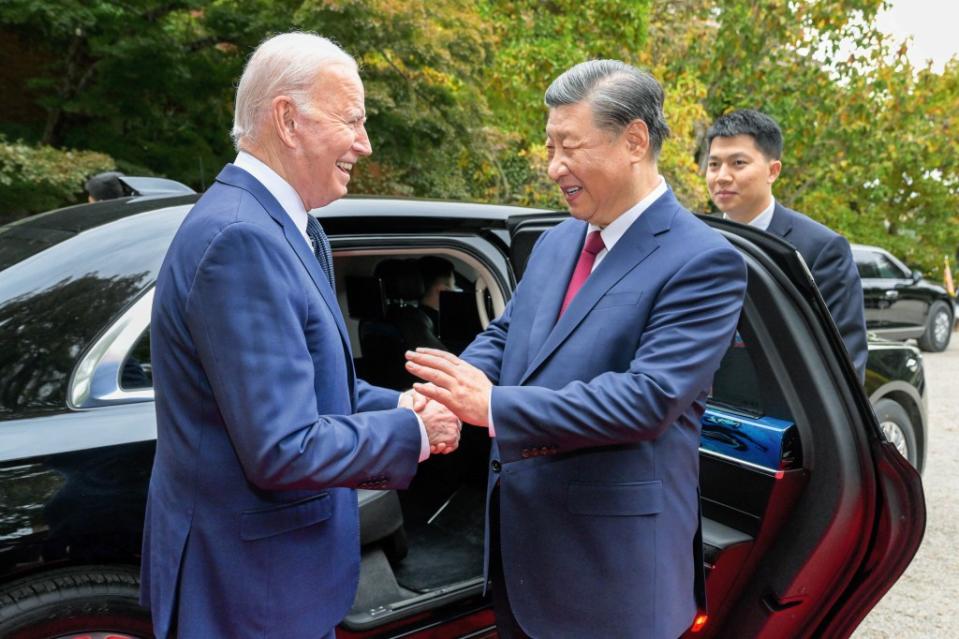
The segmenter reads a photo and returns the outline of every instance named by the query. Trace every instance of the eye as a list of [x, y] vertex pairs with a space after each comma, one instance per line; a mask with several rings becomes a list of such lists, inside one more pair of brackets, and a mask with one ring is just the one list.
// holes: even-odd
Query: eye
[[734, 162], [736, 166], [745, 166], [747, 163], [747, 161], [743, 159], [738, 159]]

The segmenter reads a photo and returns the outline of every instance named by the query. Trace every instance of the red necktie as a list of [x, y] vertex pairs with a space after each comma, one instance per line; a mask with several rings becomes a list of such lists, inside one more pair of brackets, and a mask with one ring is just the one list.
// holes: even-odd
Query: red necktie
[[596, 230], [591, 232], [587, 235], [586, 240], [570, 280], [559, 314], [561, 316], [589, 276], [598, 253], [605, 248], [600, 231]]

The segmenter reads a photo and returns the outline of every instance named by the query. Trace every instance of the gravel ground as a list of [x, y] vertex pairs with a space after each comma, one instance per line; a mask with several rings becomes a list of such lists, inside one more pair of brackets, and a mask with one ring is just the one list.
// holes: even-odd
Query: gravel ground
[[956, 619], [959, 612], [959, 553], [955, 552], [959, 538], [959, 333], [954, 333], [950, 346], [944, 353], [923, 353], [928, 386], [929, 434], [930, 442], [925, 470], [923, 476], [927, 510], [927, 525], [924, 539], [913, 561], [900, 579], [866, 618], [854, 635], [854, 639], [936, 639], [956, 636]]

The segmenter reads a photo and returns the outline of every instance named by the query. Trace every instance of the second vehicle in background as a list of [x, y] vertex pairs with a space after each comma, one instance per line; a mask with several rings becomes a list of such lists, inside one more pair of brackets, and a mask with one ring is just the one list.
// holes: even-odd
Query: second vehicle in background
[[884, 338], [896, 340], [916, 339], [920, 348], [925, 351], [938, 352], [945, 350], [950, 341], [955, 315], [955, 301], [943, 287], [924, 278], [921, 272], [912, 270], [884, 249], [878, 247], [854, 244], [851, 249], [862, 280], [865, 305], [865, 314], [867, 329]]

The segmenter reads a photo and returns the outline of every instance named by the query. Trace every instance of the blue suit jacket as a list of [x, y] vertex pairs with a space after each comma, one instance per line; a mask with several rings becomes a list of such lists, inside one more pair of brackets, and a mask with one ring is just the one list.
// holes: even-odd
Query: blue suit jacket
[[333, 627], [351, 607], [358, 578], [358, 512], [354, 487], [405, 487], [415, 472], [420, 449], [419, 427], [413, 412], [395, 408], [399, 395], [355, 381], [348, 338], [333, 291], [300, 232], [268, 191], [246, 172], [229, 164], [184, 220], [171, 245], [157, 280], [151, 330], [157, 418], [157, 447], [147, 506], [142, 563], [142, 601], [152, 609], [156, 635], [164, 638], [175, 626], [178, 638], [313, 637]]
[[462, 355], [493, 380], [492, 413], [496, 434], [492, 455], [501, 463], [501, 472], [491, 472], [490, 486], [500, 483], [500, 538], [508, 597], [519, 624], [533, 637], [677, 637], [692, 623], [696, 608], [695, 583], [702, 570], [698, 484], [700, 423], [709, 386], [736, 328], [747, 281], [744, 261], [728, 242], [685, 210], [669, 191], [647, 209], [599, 264], [558, 321], [557, 314], [587, 229], [585, 221], [567, 220], [542, 236], [531, 256], [523, 278], [506, 310]]
[[861, 381], [865, 380], [865, 372], [868, 355], [862, 284], [847, 240], [827, 227], [802, 214], [787, 208], [777, 202], [767, 231], [784, 239], [796, 247], [808, 266], [843, 340]]

